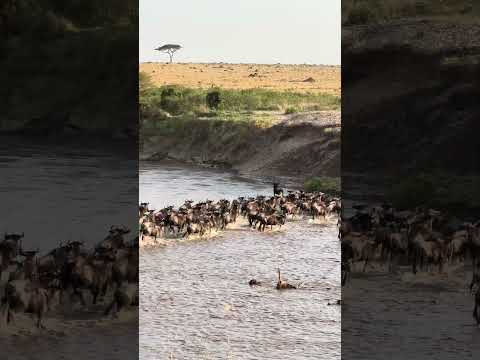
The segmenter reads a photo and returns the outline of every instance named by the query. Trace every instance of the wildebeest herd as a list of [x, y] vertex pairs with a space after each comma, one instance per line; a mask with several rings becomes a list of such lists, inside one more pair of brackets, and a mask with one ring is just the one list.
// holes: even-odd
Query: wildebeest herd
[[320, 218], [324, 219], [329, 215], [334, 214], [338, 215], [341, 209], [341, 199], [319, 192], [290, 191], [285, 197], [283, 193], [270, 197], [261, 195], [256, 197], [240, 197], [231, 201], [224, 199], [215, 202], [211, 200], [196, 203], [188, 200], [176, 210], [172, 205], [159, 210], [149, 209], [148, 203], [140, 204], [139, 213], [140, 239], [144, 236], [150, 236], [155, 238], [173, 236], [187, 237], [194, 234], [204, 235], [208, 232], [221, 230], [225, 229], [228, 225], [236, 222], [239, 216], [247, 219], [250, 226], [263, 232], [268, 227], [281, 226], [285, 224], [287, 217], [308, 216], [313, 219]]
[[32, 251], [24, 250], [22, 244], [23, 234], [5, 234], [0, 246], [1, 308], [2, 323], [10, 324], [17, 313], [33, 313], [37, 327], [43, 328], [42, 320], [47, 311], [54, 311], [58, 305], [79, 303], [83, 309], [90, 305], [84, 297], [84, 292], [91, 293], [92, 304], [110, 299], [103, 309], [106, 316], [113, 311], [116, 313], [125, 307], [138, 305], [138, 276], [139, 272], [138, 255], [138, 237], [130, 241], [125, 241], [125, 235], [131, 232], [123, 226], [112, 226], [107, 236], [92, 249], [85, 248], [82, 242], [74, 241], [63, 243], [46, 254], [40, 255], [38, 250]]
[[369, 263], [374, 262], [388, 266], [388, 271], [392, 271], [401, 266], [407, 266], [415, 275], [419, 270], [431, 272], [442, 272], [447, 265], [471, 264], [473, 276], [470, 288], [475, 294], [475, 301], [474, 318], [480, 325], [480, 315], [477, 310], [480, 305], [480, 294], [479, 290], [480, 282], [479, 270], [480, 262], [480, 222], [464, 222], [435, 210], [423, 207], [418, 207], [412, 210], [398, 211], [388, 204], [384, 204], [379, 206], [369, 207], [359, 205], [354, 207], [356, 211], [354, 215], [348, 218], [343, 218], [340, 224], [339, 237], [341, 241], [342, 263], [342, 287], [346, 283], [348, 275], [354, 262], [361, 264], [363, 272], [367, 271]]

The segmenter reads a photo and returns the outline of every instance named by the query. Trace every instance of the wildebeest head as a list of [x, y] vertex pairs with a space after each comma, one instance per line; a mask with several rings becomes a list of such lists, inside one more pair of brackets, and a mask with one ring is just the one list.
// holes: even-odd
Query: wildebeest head
[[122, 225], [112, 225], [109, 231], [110, 234], [115, 235], [113, 234], [123, 235], [127, 234], [131, 231], [126, 226]]
[[11, 234], [5, 233], [4, 236], [4, 240], [12, 240], [17, 242], [18, 241], [22, 238], [24, 237], [24, 233], [22, 231], [22, 234], [14, 233], [9, 233]]

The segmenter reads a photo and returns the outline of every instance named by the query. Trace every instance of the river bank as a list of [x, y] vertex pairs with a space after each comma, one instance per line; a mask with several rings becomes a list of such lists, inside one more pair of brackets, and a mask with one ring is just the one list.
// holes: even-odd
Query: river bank
[[[137, 84], [137, 47], [138, 31], [133, 25], [67, 29], [36, 42], [27, 34], [11, 34], [0, 47], [8, 56], [0, 58], [0, 65], [3, 70], [0, 76], [3, 85], [0, 91], [0, 104], [3, 110], [0, 116], [0, 132], [19, 134], [54, 135], [58, 137], [97, 134], [107, 140], [112, 137], [117, 138], [136, 138], [138, 100], [135, 96]], [[49, 16], [31, 15], [43, 19]], [[122, 61], [112, 61], [121, 57]], [[28, 20], [26, 24], [34, 21]]]
[[183, 128], [183, 132], [169, 133], [160, 130], [143, 132], [140, 160], [152, 160], [171, 159], [204, 166], [211, 166], [227, 169], [245, 177], [258, 177], [271, 179], [277, 177], [286, 177], [302, 187], [306, 179], [317, 176], [340, 177], [340, 123], [341, 113], [337, 111], [318, 111], [294, 114], [276, 114], [273, 126], [261, 128], [247, 122], [214, 121], [206, 119], [191, 120]]

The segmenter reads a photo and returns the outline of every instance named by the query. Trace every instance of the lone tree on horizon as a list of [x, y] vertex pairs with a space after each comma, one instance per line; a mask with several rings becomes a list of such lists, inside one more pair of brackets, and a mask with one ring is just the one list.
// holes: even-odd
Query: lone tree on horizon
[[170, 58], [170, 63], [174, 62], [173, 61], [173, 57], [174, 53], [182, 48], [180, 45], [174, 44], [167, 44], [154, 49], [161, 52], [163, 52], [168, 53]]

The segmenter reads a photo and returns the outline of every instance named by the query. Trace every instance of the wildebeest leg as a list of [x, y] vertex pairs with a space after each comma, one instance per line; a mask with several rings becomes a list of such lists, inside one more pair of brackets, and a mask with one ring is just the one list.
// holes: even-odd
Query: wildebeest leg
[[2, 304], [3, 310], [4, 315], [5, 313], [5, 323], [8, 324], [11, 320], [10, 311], [10, 307], [8, 301], [2, 299], [3, 305]]
[[475, 303], [473, 311], [473, 316], [476, 321], [477, 325], [480, 323], [480, 319], [478, 315], [478, 305], [479, 305], [477, 301], [475, 301]]
[[42, 309], [40, 309], [37, 314], [38, 319], [36, 324], [37, 328], [45, 329], [45, 327], [42, 323]]
[[117, 305], [117, 312], [118, 314], [121, 310], [123, 306], [123, 305], [120, 300], [119, 302], [118, 300]]
[[367, 256], [365, 260], [365, 262], [363, 268], [363, 272], [367, 271], [366, 270], [367, 264], [369, 259], [368, 256]]
[[416, 274], [417, 272], [417, 257], [415, 253], [415, 251], [413, 255], [412, 270], [413, 274]]
[[99, 291], [98, 287], [95, 286], [91, 291], [93, 296], [93, 300], [92, 303], [95, 304], [96, 304], [99, 293]]
[[104, 313], [105, 316], [109, 315], [109, 314], [112, 310], [116, 303], [116, 299], [114, 296], [114, 298], [111, 302], [107, 307]]
[[80, 290], [76, 288], [74, 288], [73, 291], [73, 295], [77, 295], [80, 299], [82, 306], [85, 306], [86, 304], [83, 294], [84, 293]]
[[393, 251], [390, 251], [388, 255], [388, 260], [389, 266], [388, 268], [389, 272], [392, 272], [393, 268], [392, 264], [393, 256]]
[[7, 308], [7, 324], [9, 324], [9, 323], [14, 321], [14, 315], [9, 306]]
[[105, 283], [102, 287], [102, 289], [101, 293], [102, 297], [105, 297], [107, 293], [108, 289], [108, 284], [106, 281]]

